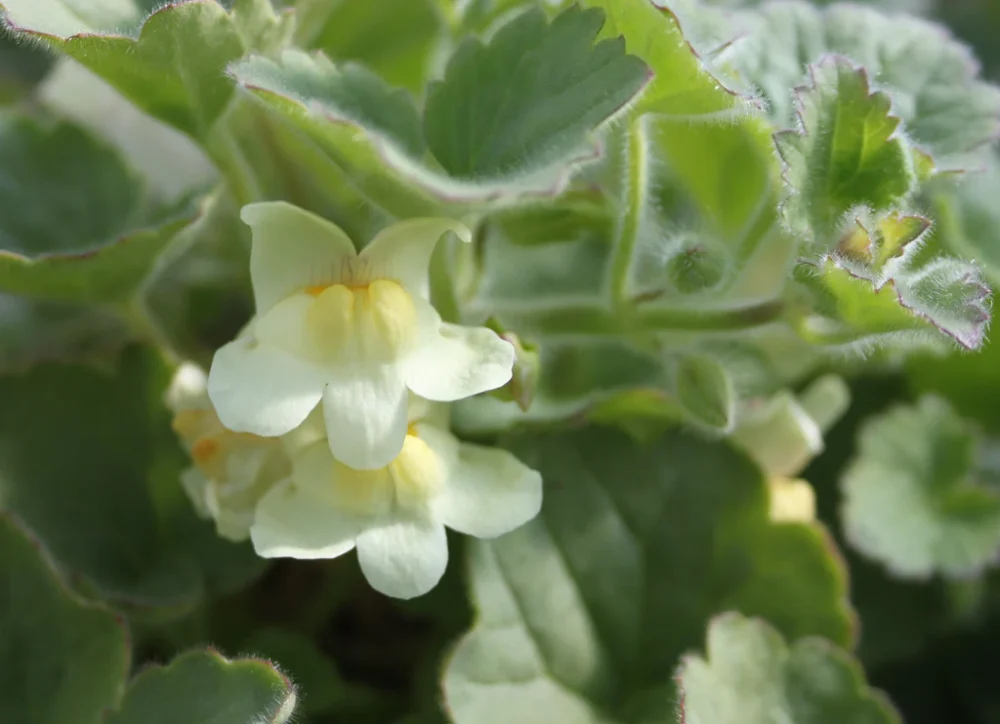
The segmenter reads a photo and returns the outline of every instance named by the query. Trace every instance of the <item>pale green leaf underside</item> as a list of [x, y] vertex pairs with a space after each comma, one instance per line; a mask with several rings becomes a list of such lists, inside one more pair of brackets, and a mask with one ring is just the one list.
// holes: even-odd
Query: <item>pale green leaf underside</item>
[[100, 605], [85, 602], [65, 587], [35, 541], [7, 515], [0, 513], [0, 672], [0, 721], [33, 724], [101, 724], [103, 711], [116, 703], [130, 664], [128, 635], [120, 618]]
[[544, 437], [516, 448], [524, 461], [540, 470], [546, 483], [546, 499], [539, 519], [495, 541], [476, 543], [472, 551], [472, 594], [480, 615], [475, 628], [458, 644], [444, 679], [445, 702], [457, 724], [625, 722], [655, 720], [671, 720], [670, 678], [683, 652], [698, 645], [709, 617], [729, 608], [767, 617], [791, 638], [816, 633], [846, 644], [853, 637], [842, 569], [830, 554], [830, 541], [817, 527], [771, 524], [767, 517], [767, 494], [760, 474], [746, 459], [725, 446], [674, 433], [645, 448], [612, 431], [595, 430]]
[[925, 397], [915, 406], [899, 405], [867, 422], [859, 434], [859, 451], [842, 478], [844, 497], [843, 517], [846, 533], [853, 547], [887, 567], [896, 577], [925, 578], [937, 573], [952, 576], [967, 576], [983, 568], [1000, 554], [1000, 496], [974, 470], [980, 442], [942, 399]]
[[164, 215], [151, 209], [141, 181], [124, 163], [115, 151], [70, 122], [38, 120], [10, 113], [0, 117], [0, 291], [63, 300], [103, 302], [124, 301], [143, 282], [177, 232], [194, 218], [194, 208], [180, 208]]
[[762, 91], [767, 100], [771, 116], [779, 126], [790, 127], [793, 122], [793, 110], [788, 89], [800, 84], [807, 64], [832, 51], [862, 65], [892, 99], [893, 112], [902, 118], [908, 136], [921, 148], [931, 154], [939, 168], [966, 168], [979, 165], [979, 160], [969, 157], [1000, 134], [1000, 89], [977, 79], [978, 65], [968, 50], [938, 25], [907, 15], [886, 15], [870, 8], [846, 4], [819, 9], [802, 2], [779, 2], [737, 15], [729, 31], [737, 40], [723, 58], [737, 68], [743, 79]]
[[296, 701], [296, 692], [290, 681], [267, 661], [253, 659], [228, 660], [214, 651], [192, 651], [179, 656], [166, 666], [147, 668], [132, 681], [125, 695], [120, 709], [108, 717], [107, 724], [253, 724], [283, 724], [291, 720]]
[[708, 627], [706, 657], [687, 656], [679, 672], [678, 686], [681, 690], [682, 722], [686, 724], [869, 724], [901, 724], [901, 719], [883, 695], [867, 687], [859, 664], [845, 652], [820, 638], [804, 638], [789, 646], [777, 631], [764, 621], [729, 612], [714, 619]]

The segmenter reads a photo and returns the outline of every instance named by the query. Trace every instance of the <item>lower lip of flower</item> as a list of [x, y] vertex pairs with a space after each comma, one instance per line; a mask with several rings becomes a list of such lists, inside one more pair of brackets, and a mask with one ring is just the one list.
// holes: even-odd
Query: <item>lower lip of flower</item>
[[315, 351], [325, 359], [334, 360], [349, 355], [370, 362], [390, 362], [398, 358], [414, 341], [416, 326], [416, 311], [412, 297], [402, 286], [391, 280], [378, 279], [363, 285], [338, 284], [310, 287], [304, 291], [315, 299], [308, 310], [306, 322]]

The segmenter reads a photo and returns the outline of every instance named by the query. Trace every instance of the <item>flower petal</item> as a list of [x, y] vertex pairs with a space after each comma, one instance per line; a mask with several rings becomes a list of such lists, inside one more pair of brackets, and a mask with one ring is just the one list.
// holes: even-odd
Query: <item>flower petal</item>
[[259, 345], [249, 335], [237, 339], [216, 351], [209, 375], [207, 391], [223, 425], [236, 432], [247, 432], [263, 436], [278, 436], [289, 432], [302, 423], [320, 401], [325, 380], [323, 370], [269, 345]]
[[292, 477], [296, 485], [315, 494], [324, 496], [332, 506], [353, 517], [374, 519], [390, 512], [394, 502], [394, 485], [387, 468], [372, 470], [355, 470], [334, 459], [325, 436], [319, 441], [300, 450], [294, 457]]
[[432, 253], [441, 236], [451, 230], [464, 242], [471, 242], [471, 233], [468, 228], [459, 222], [444, 218], [414, 218], [395, 224], [383, 230], [361, 251], [360, 256], [373, 278], [382, 278], [394, 280], [424, 298], [428, 297], [428, 272]]
[[457, 464], [453, 467], [446, 487], [435, 503], [435, 512], [438, 519], [453, 530], [480, 538], [493, 538], [513, 530], [534, 518], [540, 510], [542, 499], [542, 478], [538, 472], [528, 467], [512, 454], [504, 450], [463, 443], [460, 448]]
[[279, 301], [293, 293], [306, 287], [329, 284], [337, 280], [344, 266], [345, 259], [353, 259], [357, 254], [351, 239], [334, 224], [316, 215], [285, 202], [276, 201], [256, 203], [244, 206], [241, 212], [241, 219], [252, 228], [253, 238], [250, 262], [251, 277], [258, 314], [263, 314]]
[[375, 469], [388, 465], [401, 451], [407, 428], [407, 389], [396, 365], [372, 365], [367, 367], [345, 368], [340, 375], [330, 379], [323, 393], [323, 409], [330, 449], [335, 458], [351, 468], [360, 469]]
[[315, 493], [310, 489], [289, 482], [275, 487], [264, 496], [257, 507], [255, 519], [251, 529], [251, 536], [256, 553], [264, 558], [285, 557], [305, 559], [335, 558], [351, 550], [356, 537], [364, 527], [363, 519], [346, 515], [332, 504], [329, 498]]
[[212, 518], [212, 512], [207, 503], [209, 481], [204, 474], [193, 466], [182, 471], [180, 478], [182, 486], [194, 508], [198, 516], [204, 519]]
[[165, 395], [166, 404], [174, 412], [190, 409], [198, 409], [208, 407], [208, 402], [206, 393], [207, 375], [199, 366], [189, 362], [183, 362], [177, 368]]
[[441, 578], [447, 566], [448, 550], [444, 527], [438, 523], [427, 520], [412, 519], [408, 520], [398, 520], [364, 531], [357, 539], [358, 556], [363, 573], [371, 586], [385, 595], [405, 599], [414, 598], [431, 590]]
[[[479, 393], [501, 387], [511, 379], [514, 360], [514, 347], [491, 330], [481, 327], [466, 327], [444, 323], [434, 314], [438, 327], [433, 330], [424, 329], [421, 333], [429, 338], [417, 347], [403, 362], [404, 371], [407, 387], [417, 395], [433, 401], [448, 402], [466, 398]], [[429, 320], [422, 320], [421, 324], [426, 326], [433, 323]]]
[[266, 312], [256, 317], [253, 328], [253, 335], [258, 342], [278, 348], [303, 359], [310, 359], [312, 350], [309, 343], [308, 314], [316, 299], [306, 294], [295, 293], [278, 302]]

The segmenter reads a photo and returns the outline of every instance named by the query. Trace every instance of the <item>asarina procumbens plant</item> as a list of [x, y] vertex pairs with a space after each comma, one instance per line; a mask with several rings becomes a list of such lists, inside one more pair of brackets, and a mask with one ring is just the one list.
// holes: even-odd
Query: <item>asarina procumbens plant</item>
[[1000, 92], [999, 16], [989, 0], [880, 0], [862, 4], [667, 0], [0, 0], [0, 564], [0, 724], [653, 724], [989, 723], [999, 709], [1000, 361], [988, 338], [992, 287], [1000, 278]]

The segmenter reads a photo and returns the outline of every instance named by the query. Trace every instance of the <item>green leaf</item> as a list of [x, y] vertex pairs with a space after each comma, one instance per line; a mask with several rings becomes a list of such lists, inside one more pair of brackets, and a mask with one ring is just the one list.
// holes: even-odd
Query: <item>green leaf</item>
[[146, 668], [131, 682], [120, 708], [106, 719], [107, 724], [248, 724], [283, 724], [290, 721], [296, 704], [296, 689], [285, 676], [268, 662], [254, 659], [228, 660], [213, 650], [188, 652], [179, 656], [166, 666]]
[[327, 711], [343, 703], [348, 693], [348, 687], [342, 679], [334, 663], [320, 650], [316, 641], [306, 635], [278, 628], [262, 628], [255, 631], [244, 644], [243, 649], [273, 662], [283, 670], [295, 684], [297, 689], [302, 695], [299, 710], [303, 713], [314, 713]]
[[681, 692], [682, 721], [692, 724], [772, 724], [779, 721], [785, 724], [902, 724], [902, 719], [882, 693], [867, 686], [860, 665], [842, 650], [819, 638], [802, 639], [789, 646], [777, 631], [763, 621], [729, 613], [713, 619], [708, 628], [705, 657], [687, 656], [678, 676]]
[[927, 218], [916, 215], [905, 215], [899, 212], [891, 212], [873, 221], [861, 219], [870, 216], [866, 211], [856, 219], [855, 228], [848, 231], [841, 237], [836, 250], [849, 262], [860, 265], [876, 278], [884, 278], [886, 271], [892, 269], [890, 261], [904, 257], [910, 245], [919, 246], [933, 223]]
[[54, 61], [54, 57], [44, 50], [22, 42], [17, 41], [4, 34], [0, 39], [0, 102], [14, 102], [35, 88], [47, 75]]
[[980, 456], [988, 454], [970, 428], [942, 399], [927, 395], [915, 406], [900, 405], [866, 422], [858, 436], [858, 452], [841, 479], [844, 496], [843, 516], [845, 531], [853, 547], [884, 565], [896, 576], [906, 578], [926, 578], [936, 573], [959, 578], [978, 572], [1000, 554], [1000, 495], [993, 486], [993, 473], [979, 468]]
[[268, 5], [257, 0], [240, 0], [229, 13], [216, 0], [192, 0], [164, 5], [150, 0], [101, 0], [82, 4], [68, 0], [3, 0], [0, 5], [6, 12], [6, 24], [14, 31], [39, 38], [101, 76], [142, 110], [197, 139], [204, 140], [234, 94], [231, 81], [224, 76], [226, 66], [266, 40], [270, 46], [279, 30], [268, 29], [278, 23], [277, 17], [261, 17], [261, 7], [272, 13]]
[[[541, 167], [509, 168], [503, 176], [474, 181], [453, 177], [438, 168], [429, 166], [416, 154], [422, 149], [424, 132], [415, 126], [410, 100], [388, 88], [373, 74], [336, 66], [320, 54], [307, 55], [299, 51], [285, 51], [277, 63], [256, 57], [233, 65], [230, 70], [238, 83], [309, 135], [348, 179], [348, 183], [370, 202], [397, 217], [433, 214], [464, 214], [555, 196], [567, 188], [573, 170], [596, 156], [593, 147]], [[553, 120], [545, 114], [517, 120], [526, 124], [542, 123], [543, 127], [519, 126], [517, 135], [502, 143], [526, 153], [530, 143], [554, 143], [564, 129], [544, 127]], [[590, 50], [593, 34], [588, 29], [585, 42], [582, 32], [575, 42], [596, 56], [610, 61], [612, 70], [625, 60], [617, 43]], [[592, 95], [585, 101], [604, 109], [600, 119], [589, 117], [584, 129], [576, 126], [574, 140], [579, 140], [579, 134], [596, 126], [614, 110]], [[447, 82], [438, 88], [447, 93], [430, 107], [444, 109], [452, 101], [475, 99], [478, 95], [453, 98]], [[442, 139], [430, 121], [424, 125], [432, 148]], [[568, 20], [547, 30], [557, 40], [563, 37], [551, 29], [584, 28]], [[586, 68], [597, 73], [569, 79], [582, 83], [601, 77], [600, 68]], [[547, 78], [557, 64], [548, 64], [546, 73], [536, 74], [535, 80]], [[496, 88], [507, 88], [502, 77], [497, 79]], [[637, 91], [641, 81], [629, 86], [631, 95]], [[482, 83], [479, 91], [485, 95], [490, 85]], [[567, 15], [570, 20], [580, 17], [579, 11]], [[604, 90], [614, 96], [622, 89]], [[631, 67], [640, 62], [634, 59], [627, 61]], [[476, 109], [467, 107], [461, 112], [472, 112]], [[549, 113], [556, 106], [548, 102]]]
[[177, 232], [194, 218], [195, 209], [181, 208], [164, 214], [151, 208], [140, 180], [123, 163], [115, 151], [70, 122], [42, 121], [19, 115], [0, 116], [0, 256], [0, 291], [74, 301], [126, 302], [147, 276]]
[[715, 359], [705, 356], [683, 356], [678, 363], [675, 378], [677, 399], [690, 420], [712, 431], [725, 433], [731, 430], [735, 420], [736, 409], [736, 395], [731, 377], [724, 367]]
[[585, 418], [617, 423], [648, 414], [675, 422], [685, 417], [670, 388], [670, 380], [660, 356], [649, 354], [618, 341], [597, 338], [585, 341], [547, 341], [540, 349], [541, 369], [534, 398], [526, 412], [513, 401], [505, 402], [490, 395], [483, 395], [456, 402], [452, 408], [452, 425], [466, 434], [477, 436], [499, 433], [521, 425], [546, 425], [556, 422]]
[[387, 0], [344, 0], [336, 3], [325, 0], [299, 0], [296, 4], [296, 41], [301, 47], [321, 50], [333, 60], [360, 62], [376, 72], [391, 85], [404, 87], [417, 94], [422, 91], [437, 48], [445, 31], [444, 23], [436, 0], [414, 0], [404, 3]]
[[784, 163], [788, 195], [783, 208], [785, 221], [810, 252], [827, 252], [838, 240], [837, 233], [846, 216], [858, 208], [879, 212], [890, 209], [911, 193], [916, 181], [907, 145], [899, 132], [899, 119], [890, 114], [891, 100], [885, 93], [870, 91], [866, 71], [841, 58], [826, 57], [810, 68], [810, 86], [798, 93], [799, 130], [778, 133], [775, 138]]
[[542, 514], [535, 521], [493, 542], [476, 542], [471, 550], [472, 595], [479, 612], [477, 624], [456, 647], [444, 678], [445, 703], [456, 724], [498, 722], [548, 723], [673, 721], [669, 691], [671, 675], [684, 652], [698, 645], [710, 617], [731, 609], [770, 619], [786, 636], [822, 635], [844, 645], [853, 639], [852, 615], [846, 604], [845, 576], [826, 533], [815, 525], [770, 523], [766, 485], [756, 467], [728, 446], [677, 432], [640, 447], [618, 432], [590, 429], [575, 433], [534, 437], [515, 448], [525, 462], [541, 471], [546, 485]]
[[130, 663], [128, 634], [120, 618], [98, 604], [83, 601], [64, 586], [39, 545], [7, 515], [0, 514], [0, 669], [5, 673], [0, 679], [0, 721], [24, 724], [100, 724], [104, 711], [118, 701]]
[[572, 189], [543, 205], [535, 205], [498, 212], [491, 217], [491, 221], [497, 224], [505, 237], [511, 244], [522, 245], [549, 244], [579, 240], [583, 238], [608, 238], [614, 233], [609, 200], [599, 189], [581, 187]]
[[36, 364], [57, 361], [81, 361], [98, 364], [116, 355], [135, 335], [122, 317], [93, 306], [33, 299], [0, 293], [0, 375], [26, 371]]
[[532, 8], [504, 26], [486, 45], [474, 39], [466, 40], [450, 60], [443, 80], [430, 85], [424, 118], [424, 131], [429, 147], [446, 171], [458, 178], [494, 178], [525, 174], [579, 153], [586, 135], [624, 107], [648, 81], [648, 68], [639, 58], [626, 54], [622, 39], [594, 42], [604, 22], [604, 12], [572, 7], [549, 24], [542, 9]]
[[685, 39], [673, 12], [648, 0], [583, 0], [583, 6], [600, 8], [608, 17], [600, 36], [607, 38], [622, 36], [629, 52], [639, 56], [650, 66], [655, 76], [633, 109], [636, 114], [652, 113], [692, 120], [732, 120], [747, 112], [746, 99], [724, 86], [710, 74]]
[[990, 318], [989, 307], [990, 290], [982, 281], [977, 266], [947, 258], [936, 259], [915, 270], [908, 269], [908, 260], [902, 259], [881, 279], [873, 279], [840, 260], [828, 257], [817, 267], [804, 262], [796, 270], [796, 278], [811, 295], [802, 316], [796, 320], [797, 330], [807, 340], [820, 344], [838, 345], [883, 343], [892, 339], [904, 342], [932, 342], [944, 335], [966, 349], [977, 349], [982, 345]]
[[[603, 8], [609, 17], [602, 31], [602, 37], [624, 36], [627, 50], [647, 61], [655, 76], [635, 105], [634, 115], [645, 114], [649, 139], [646, 151], [653, 159], [648, 180], [649, 192], [632, 212], [655, 218], [648, 233], [640, 234], [630, 276], [638, 294], [661, 291], [663, 258], [677, 258], [680, 264], [686, 261], [679, 248], [664, 248], [664, 228], [676, 228], [683, 217], [686, 221], [681, 231], [691, 231], [700, 241], [712, 239], [716, 242], [709, 255], [721, 257], [709, 261], [708, 279], [716, 282], [708, 285], [698, 279], [705, 272], [695, 272], [694, 287], [714, 292], [739, 281], [740, 275], [724, 275], [710, 267], [742, 266], [775, 232], [778, 168], [773, 148], [771, 127], [755, 109], [753, 98], [728, 88], [691, 45], [673, 11], [647, 0], [588, 0], [583, 4]], [[677, 286], [691, 287], [689, 280], [682, 278]], [[777, 288], [763, 290], [764, 295], [776, 293]], [[654, 277], [644, 281], [642, 277], [648, 273]], [[750, 296], [763, 296], [757, 289]], [[747, 275], [757, 275], [748, 267]]]
[[989, 163], [982, 173], [972, 173], [956, 178], [953, 185], [940, 189], [933, 196], [933, 210], [937, 222], [936, 238], [951, 252], [964, 258], [976, 259], [982, 266], [985, 273], [994, 285], [1000, 282], [1000, 244], [996, 244], [996, 230], [1000, 225], [1000, 210], [996, 201], [1000, 196], [1000, 158], [993, 154]]
[[315, 104], [322, 108], [334, 109], [345, 121], [355, 123], [392, 143], [405, 153], [418, 158], [422, 155], [424, 148], [419, 116], [411, 98], [405, 91], [392, 89], [375, 74], [363, 66], [351, 64], [338, 67], [321, 54], [307, 54], [297, 51], [287, 51], [282, 54], [280, 64], [262, 56], [254, 56], [232, 67], [231, 71], [238, 79], [255, 88], [264, 89], [282, 88], [290, 75], [295, 81], [284, 89], [288, 97], [305, 106]]
[[1000, 433], [1000, 343], [993, 339], [986, 341], [976, 354], [957, 355], [929, 354], [915, 355], [907, 359], [906, 372], [912, 389], [919, 394], [934, 393], [947, 398], [952, 406], [964, 417], [973, 419], [991, 434]]
[[0, 507], [17, 515], [39, 536], [61, 567], [70, 572], [86, 591], [139, 611], [173, 613], [188, 610], [208, 593], [233, 590], [260, 573], [263, 565], [248, 545], [237, 546], [217, 538], [211, 525], [197, 519], [181, 487], [179, 473], [189, 462], [170, 427], [170, 418], [162, 399], [172, 371], [153, 350], [131, 347], [104, 370], [65, 364], [40, 364], [27, 373], [0, 377], [0, 397], [7, 401], [0, 412]]
[[239, 218], [240, 208], [228, 193], [218, 189], [202, 202], [204, 213], [184, 231], [185, 237], [177, 254], [173, 254], [158, 266], [156, 274], [142, 292], [142, 308], [161, 339], [182, 359], [193, 361], [208, 370], [215, 351], [236, 336], [253, 314], [254, 307], [249, 274], [250, 230]]
[[873, 9], [845, 3], [819, 9], [802, 2], [767, 3], [761, 9], [737, 14], [729, 37], [740, 37], [725, 54], [725, 60], [737, 69], [745, 82], [762, 91], [775, 124], [789, 128], [794, 114], [788, 89], [799, 84], [808, 63], [813, 63], [827, 53], [837, 53], [864, 67], [891, 99], [893, 110], [902, 120], [908, 137], [918, 148], [931, 155], [939, 171], [980, 165], [977, 153], [1000, 134], [1000, 89], [977, 79], [979, 66], [967, 48], [955, 40], [939, 25], [904, 15], [885, 15]]

